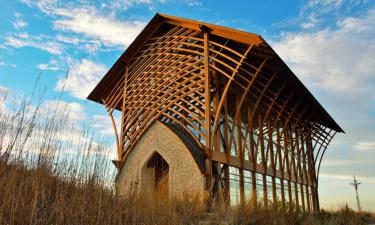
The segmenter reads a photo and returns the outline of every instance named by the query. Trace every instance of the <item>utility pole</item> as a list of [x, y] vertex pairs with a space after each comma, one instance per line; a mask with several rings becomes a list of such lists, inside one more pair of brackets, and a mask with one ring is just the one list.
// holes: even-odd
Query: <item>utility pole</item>
[[361, 212], [360, 199], [359, 201], [358, 191], [358, 187], [361, 183], [357, 181], [355, 176], [354, 174], [354, 179], [353, 183], [350, 184], [353, 185], [355, 189], [356, 195], [356, 199], [359, 212], [360, 210]]

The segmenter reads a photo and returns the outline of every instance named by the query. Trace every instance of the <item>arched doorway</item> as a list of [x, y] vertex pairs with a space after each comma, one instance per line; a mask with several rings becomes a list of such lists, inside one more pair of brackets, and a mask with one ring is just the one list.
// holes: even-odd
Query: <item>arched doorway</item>
[[147, 168], [152, 168], [154, 172], [153, 182], [155, 194], [160, 197], [166, 197], [168, 196], [168, 192], [169, 166], [168, 164], [162, 156], [157, 152], [156, 151], [147, 163]]

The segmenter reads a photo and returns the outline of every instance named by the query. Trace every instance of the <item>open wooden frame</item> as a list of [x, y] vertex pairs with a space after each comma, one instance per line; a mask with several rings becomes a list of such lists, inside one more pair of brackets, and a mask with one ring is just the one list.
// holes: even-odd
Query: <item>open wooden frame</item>
[[[318, 177], [321, 160], [328, 145], [335, 134], [343, 131], [266, 42], [258, 35], [195, 21], [157, 14], [103, 78], [88, 98], [105, 105], [110, 115], [115, 129], [118, 148], [118, 160], [114, 162], [120, 170], [142, 136], [156, 120], [166, 123], [174, 123], [180, 125], [186, 133], [198, 143], [206, 158], [206, 188], [209, 194], [208, 207], [223, 199], [229, 206], [231, 195], [231, 181], [236, 182], [239, 187], [239, 202], [243, 203], [247, 200], [252, 200], [254, 205], [261, 200], [267, 208], [272, 203], [280, 202], [283, 207], [299, 207], [305, 211], [319, 211], [318, 186]], [[118, 135], [111, 112], [116, 109], [122, 112], [121, 130]]]

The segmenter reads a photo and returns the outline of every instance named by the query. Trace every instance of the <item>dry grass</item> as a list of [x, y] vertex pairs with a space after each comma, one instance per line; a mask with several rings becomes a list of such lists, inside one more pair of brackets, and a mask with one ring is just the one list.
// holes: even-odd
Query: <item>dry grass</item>
[[[13, 224], [90, 224], [140, 224], [197, 224], [203, 209], [198, 200], [185, 199], [165, 201], [158, 201], [149, 198], [133, 197], [120, 198], [99, 183], [95, 179], [82, 183], [72, 180], [63, 180], [55, 176], [49, 168], [26, 169], [23, 165], [6, 164], [1, 160], [0, 165], [0, 176], [1, 180], [0, 191], [0, 224]], [[369, 213], [358, 213], [351, 210], [342, 209], [335, 212], [322, 211], [321, 213], [312, 215], [295, 212], [286, 212], [279, 209], [254, 209], [250, 207], [239, 207], [218, 213], [218, 217], [212, 219], [211, 224], [219, 224], [224, 221], [228, 224], [264, 225], [268, 224], [289, 225], [297, 224], [306, 225], [351, 225], [370, 224], [375, 222]]]
[[[43, 107], [42, 95], [33, 100], [34, 94], [30, 97], [26, 97], [21, 100], [8, 100], [6, 96], [0, 96], [0, 224], [16, 225], [37, 224], [99, 224], [180, 224], [195, 220], [194, 216], [201, 213], [201, 206], [195, 198], [186, 198], [177, 200], [161, 201], [149, 198], [132, 196], [122, 197], [117, 196], [113, 190], [113, 180], [114, 168], [107, 156], [106, 143], [101, 143], [100, 139], [90, 132], [89, 125], [76, 124], [69, 119], [69, 109], [60, 100], [61, 94], [51, 107]], [[36, 84], [34, 92], [38, 92]]]
[[[286, 211], [280, 207], [275, 207], [271, 209], [266, 209], [259, 205], [256, 209], [249, 205], [246, 206], [233, 208], [229, 212], [227, 211], [220, 213], [220, 220], [229, 222], [227, 224], [260, 225], [362, 225], [366, 225], [375, 223], [375, 217], [368, 212], [356, 212], [349, 208], [343, 207], [341, 209], [334, 211], [327, 211], [322, 209], [321, 212], [313, 214], [300, 212], [302, 211], [294, 210]], [[218, 224], [220, 221], [214, 221]]]
[[[116, 196], [112, 186], [113, 176], [112, 166], [105, 154], [106, 149], [88, 129], [69, 121], [69, 109], [58, 105], [46, 112], [41, 110], [42, 98], [37, 101], [31, 97], [27, 97], [20, 101], [15, 101], [11, 110], [5, 106], [6, 96], [0, 96], [0, 224], [15, 225], [38, 224], [42, 225], [53, 224], [88, 224], [92, 225], [121, 224], [169, 224], [197, 224], [203, 209], [201, 202], [195, 198], [187, 196], [182, 199], [173, 199], [161, 201], [149, 198], [132, 196], [122, 197]], [[367, 224], [375, 222], [369, 213], [357, 213], [348, 209], [343, 209], [336, 212], [329, 212], [323, 211], [318, 214], [311, 215], [293, 211], [284, 211], [277, 207], [272, 209], [263, 209], [260, 205], [256, 210], [248, 205], [227, 210], [219, 210], [217, 216], [211, 219], [211, 224], [219, 224], [224, 221], [228, 224], [260, 225], [269, 224], [291, 225], [295, 224], [310, 225], [325, 224], [329, 225], [340, 224]], [[66, 135], [73, 133], [75, 137], [74, 141], [66, 141]]]
[[30, 170], [26, 170], [22, 165], [9, 165], [1, 162], [0, 167], [1, 186], [0, 187], [0, 224], [96, 224], [100, 225], [107, 224], [181, 224], [185, 221], [192, 221], [195, 215], [200, 212], [195, 204], [187, 199], [171, 201], [157, 201], [147, 198], [134, 197], [120, 198], [111, 191], [103, 187], [95, 181], [88, 181], [85, 183], [78, 183], [74, 180], [68, 181], [64, 181], [54, 176], [48, 168], [39, 168]]

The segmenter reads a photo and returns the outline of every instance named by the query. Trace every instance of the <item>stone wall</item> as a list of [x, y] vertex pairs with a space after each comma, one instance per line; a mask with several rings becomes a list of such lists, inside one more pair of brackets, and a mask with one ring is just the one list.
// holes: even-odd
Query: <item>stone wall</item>
[[204, 176], [199, 169], [194, 159], [189, 150], [177, 135], [165, 125], [160, 122], [155, 122], [141, 138], [131, 154], [130, 154], [118, 176], [116, 183], [116, 187], [117, 191], [120, 195], [124, 195], [128, 193], [138, 193], [142, 190], [142, 193], [153, 193], [154, 189], [154, 173], [153, 169], [147, 167], [147, 163], [156, 150], [165, 160], [169, 166], [168, 189], [169, 197], [176, 197], [181, 196], [182, 193], [186, 193], [190, 195], [203, 194], [205, 181]]

